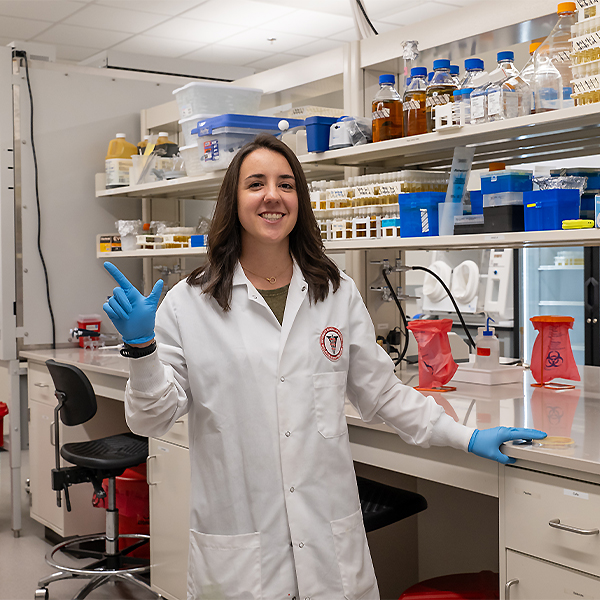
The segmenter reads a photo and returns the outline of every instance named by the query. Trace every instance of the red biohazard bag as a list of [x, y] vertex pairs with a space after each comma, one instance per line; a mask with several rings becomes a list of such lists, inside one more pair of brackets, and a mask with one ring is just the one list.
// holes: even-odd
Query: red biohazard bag
[[570, 380], [579, 381], [580, 377], [573, 355], [568, 331], [573, 328], [574, 317], [564, 316], [535, 316], [530, 319], [534, 327], [538, 332], [533, 348], [530, 365], [532, 375], [538, 384], [543, 385], [556, 378], [562, 378]]
[[450, 381], [458, 368], [452, 357], [448, 334], [452, 326], [452, 319], [444, 319], [440, 320], [418, 320], [408, 323], [408, 328], [414, 335], [418, 345], [419, 388], [424, 389], [440, 388]]

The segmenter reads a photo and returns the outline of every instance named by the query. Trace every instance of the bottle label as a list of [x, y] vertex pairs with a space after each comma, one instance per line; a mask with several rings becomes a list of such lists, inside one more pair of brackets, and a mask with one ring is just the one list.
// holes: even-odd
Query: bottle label
[[410, 99], [412, 100], [405, 101], [403, 105], [403, 107], [404, 111], [415, 110], [421, 109], [420, 108], [420, 101], [414, 99]]
[[426, 98], [426, 107], [432, 107], [438, 105], [448, 104], [450, 101], [450, 96], [447, 94], [439, 94], [434, 96], [430, 96]]
[[477, 356], [490, 356], [491, 354], [491, 349], [489, 348], [483, 348], [477, 347]]
[[471, 119], [474, 120], [483, 119], [485, 116], [485, 103], [484, 105], [485, 96], [481, 95], [479, 96], [471, 97]]
[[348, 188], [334, 188], [326, 190], [326, 200], [345, 199], [348, 197]]
[[371, 197], [375, 196], [374, 185], [367, 185], [365, 186], [358, 186], [354, 188], [354, 198], [364, 198]]
[[373, 111], [372, 114], [372, 118], [373, 120], [382, 119], [386, 119], [390, 117], [390, 109], [386, 107], [381, 103], [380, 102], [377, 106], [377, 110]]
[[488, 93], [488, 115], [491, 116], [500, 115], [501, 111], [501, 96], [500, 91], [495, 91]]

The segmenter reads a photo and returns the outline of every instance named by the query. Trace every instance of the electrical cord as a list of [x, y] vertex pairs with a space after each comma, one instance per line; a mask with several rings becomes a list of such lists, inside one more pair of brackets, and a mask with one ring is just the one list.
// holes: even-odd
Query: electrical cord
[[386, 269], [382, 268], [382, 274], [384, 279], [387, 285], [398, 308], [403, 322], [404, 328], [403, 335], [404, 333], [404, 345], [402, 350], [399, 355], [399, 358], [393, 363], [397, 366], [402, 360], [405, 360], [405, 356], [408, 348], [409, 339], [408, 330], [408, 324], [406, 316], [399, 300], [387, 276]]
[[374, 33], [375, 35], [379, 35], [377, 31], [370, 20], [362, 3], [361, 0], [356, 0], [356, 3], [366, 20], [369, 26]]
[[41, 213], [39, 192], [38, 171], [38, 165], [34, 139], [34, 111], [33, 98], [28, 65], [28, 60], [26, 52], [22, 51], [14, 54], [21, 57], [24, 61], [30, 104], [30, 128], [31, 142], [34, 166], [34, 173], [35, 191], [37, 211], [37, 248], [43, 269], [45, 281], [47, 303], [51, 319], [52, 333], [52, 348], [56, 349], [56, 337], [55, 320], [51, 302], [49, 286], [49, 279], [46, 265], [41, 246]]
[[473, 349], [475, 349], [476, 345], [469, 331], [462, 315], [455, 300], [446, 284], [444, 282], [435, 272], [427, 268], [419, 266], [413, 266], [408, 269], [423, 271], [428, 273], [438, 280], [448, 295], [452, 303], [462, 325], [466, 335], [468, 339], [468, 342]]

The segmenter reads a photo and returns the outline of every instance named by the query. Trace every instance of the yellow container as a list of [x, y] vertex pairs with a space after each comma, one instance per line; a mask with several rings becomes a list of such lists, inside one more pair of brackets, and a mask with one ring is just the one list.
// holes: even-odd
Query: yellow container
[[117, 133], [115, 139], [110, 140], [106, 159], [120, 159], [118, 158], [129, 159], [133, 155], [138, 155], [138, 150], [136, 146], [125, 139], [126, 135], [122, 133]]

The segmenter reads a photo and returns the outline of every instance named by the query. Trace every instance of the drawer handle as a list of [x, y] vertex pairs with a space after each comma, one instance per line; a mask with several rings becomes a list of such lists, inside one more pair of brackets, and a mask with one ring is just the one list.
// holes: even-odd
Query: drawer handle
[[38, 382], [34, 383], [35, 388], [36, 387], [43, 388], [48, 388], [49, 386], [48, 384], [40, 383], [41, 382]]
[[146, 459], [146, 467], [147, 471], [146, 476], [146, 481], [149, 486], [156, 485], [156, 483], [151, 481], [150, 459], [154, 458], [158, 458], [157, 457], [156, 455], [148, 455]]
[[549, 521], [549, 525], [554, 528], [578, 534], [583, 535], [596, 535], [600, 533], [600, 531], [598, 528], [594, 529], [583, 529], [568, 525], [561, 524], [559, 519], [554, 519]]
[[505, 600], [509, 600], [510, 594], [510, 587], [519, 583], [518, 579], [515, 578], [510, 580], [505, 584]]

